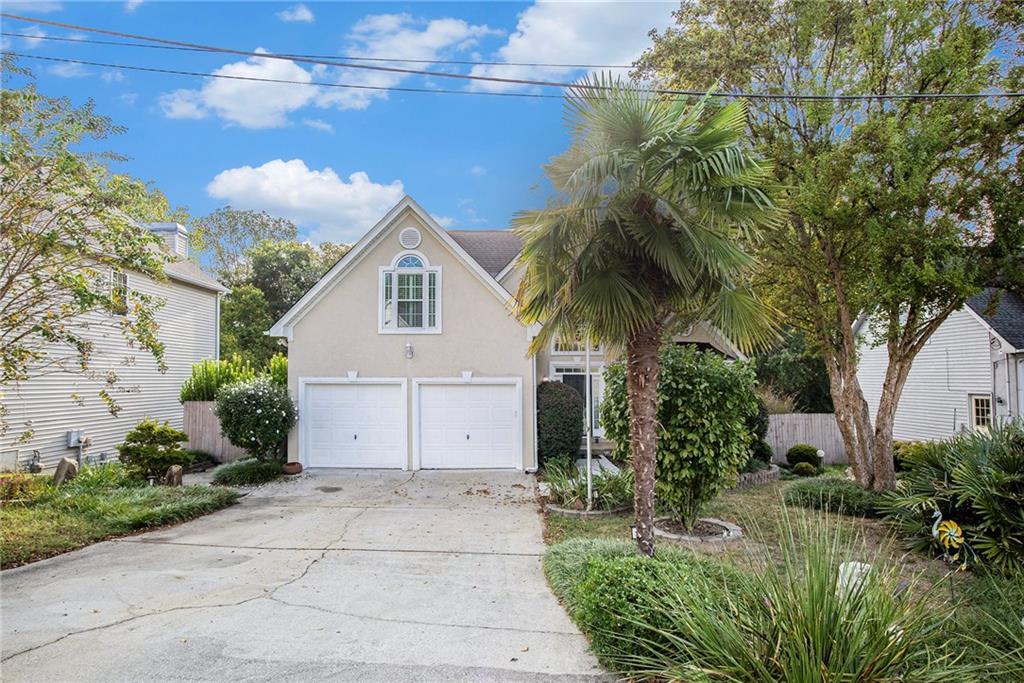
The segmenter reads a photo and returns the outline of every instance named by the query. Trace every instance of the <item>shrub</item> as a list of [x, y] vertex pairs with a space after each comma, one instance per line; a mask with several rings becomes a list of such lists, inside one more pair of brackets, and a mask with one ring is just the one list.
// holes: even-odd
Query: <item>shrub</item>
[[1003, 573], [1018, 575], [1024, 573], [1024, 472], [1024, 423], [1016, 421], [994, 426], [987, 431], [966, 432], [943, 443], [930, 444], [902, 453], [907, 469], [898, 482], [897, 491], [883, 502], [882, 508], [907, 538], [911, 548], [921, 551], [937, 548], [931, 531], [936, 510], [944, 519], [955, 521], [963, 530], [968, 548], [964, 554], [970, 564], [983, 564]]
[[[85, 492], [109, 490], [116, 488], [128, 488], [144, 486], [146, 482], [124, 461], [85, 466], [81, 468], [75, 478], [61, 487], [61, 491]], [[190, 456], [191, 451], [185, 451], [186, 456]], [[161, 476], [165, 473], [167, 468], [158, 474]]]
[[793, 482], [784, 492], [784, 499], [787, 504], [845, 514], [853, 516], [874, 517], [879, 515], [878, 506], [884, 496], [877, 492], [864, 489], [855, 482], [847, 479], [828, 476], [815, 479]]
[[220, 420], [222, 433], [235, 445], [246, 450], [253, 458], [270, 459], [278, 456], [282, 445], [295, 421], [296, 412], [286, 388], [267, 377], [259, 377], [254, 379], [225, 386], [217, 394], [215, 412]]
[[766, 441], [762, 440], [758, 440], [753, 443], [751, 447], [751, 458], [755, 459], [766, 464], [770, 464], [774, 456], [773, 450], [770, 444]]
[[[630, 542], [604, 539], [576, 538], [553, 545], [544, 553], [543, 564], [545, 574], [554, 592], [565, 604], [571, 615], [575, 613], [575, 597], [577, 589], [586, 576], [589, 563], [595, 559], [632, 556], [637, 554], [636, 544]], [[659, 549], [659, 557], [663, 557], [671, 548], [667, 547]]]
[[215, 401], [217, 391], [222, 387], [236, 382], [248, 380], [255, 377], [255, 372], [249, 361], [236, 355], [228, 359], [215, 360], [211, 359], [205, 359], [192, 366], [191, 375], [182, 385], [179, 396], [180, 402], [193, 401]]
[[894, 462], [894, 467], [897, 472], [906, 472], [909, 468], [906, 460], [911, 457], [918, 459], [923, 456], [923, 452], [935, 448], [942, 448], [941, 442], [917, 441], [894, 441], [892, 447], [892, 451]]
[[265, 374], [282, 386], [287, 387], [288, 379], [288, 361], [287, 356], [281, 353], [275, 353], [269, 360], [266, 369]]
[[[545, 466], [545, 476], [550, 488], [550, 500], [558, 506], [573, 509], [584, 509], [586, 505], [587, 486], [585, 473], [580, 471], [574, 462], [555, 461]], [[594, 509], [613, 510], [628, 504], [632, 501], [634, 479], [632, 470], [626, 466], [617, 473], [602, 471], [591, 476], [594, 496]]]
[[819, 472], [815, 466], [807, 462], [797, 462], [792, 469], [793, 474], [802, 477], [815, 477]]
[[261, 460], [253, 458], [246, 458], [219, 466], [214, 471], [212, 480], [215, 485], [234, 486], [253, 486], [262, 484], [275, 479], [281, 474], [281, 464], [275, 460]]
[[120, 459], [130, 476], [137, 477], [163, 476], [169, 467], [176, 465], [186, 466], [191, 462], [192, 456], [181, 448], [181, 444], [188, 440], [188, 435], [170, 426], [167, 422], [161, 423], [145, 418], [126, 434], [124, 442], [117, 447]]
[[0, 501], [4, 502], [17, 501], [33, 501], [51, 490], [50, 477], [25, 473], [5, 473], [0, 475]]
[[547, 381], [540, 384], [537, 389], [537, 422], [538, 456], [541, 464], [557, 461], [574, 461], [578, 455], [584, 432], [584, 420], [585, 404], [583, 399], [575, 389], [561, 382]]
[[[897, 680], [934, 681], [955, 680], [953, 664], [933, 649], [939, 620], [932, 617], [927, 603], [914, 601], [915, 590], [899, 591], [899, 566], [881, 557], [828, 518], [797, 523], [786, 521], [782, 538], [782, 562], [771, 555], [778, 550], [765, 543], [756, 571], [748, 575], [715, 567], [708, 562], [677, 565], [656, 560], [606, 560], [599, 573], [589, 574], [577, 592], [577, 619], [604, 663], [631, 678], [646, 680], [763, 682], [788, 681], [882, 681]], [[872, 557], [872, 569], [861, 579], [843, 590], [840, 566], [852, 557]], [[592, 616], [588, 610], [597, 605], [606, 613]], [[630, 575], [627, 569], [635, 569], [640, 576]], [[615, 627], [621, 638], [608, 631]]]
[[[735, 481], [738, 469], [749, 459], [751, 436], [745, 422], [759, 409], [753, 389], [753, 372], [746, 363], [727, 363], [723, 357], [711, 352], [701, 352], [692, 347], [670, 345], [663, 349], [661, 355], [662, 368], [658, 391], [658, 421], [660, 425], [656, 474], [658, 499], [672, 516], [687, 526], [692, 526], [702, 506]], [[625, 460], [629, 453], [629, 417], [626, 399], [625, 372], [620, 364], [606, 369], [606, 386], [602, 408], [602, 420], [607, 436], [616, 442], [616, 456]]]
[[787, 451], [786, 458], [789, 465], [793, 467], [800, 463], [806, 463], [812, 466], [816, 470], [822, 466], [822, 458], [818, 456], [816, 447], [806, 444], [799, 443], [794, 445]]
[[757, 402], [757, 410], [748, 417], [746, 421], [747, 426], [753, 437], [753, 443], [763, 442], [768, 432], [770, 418], [767, 406], [763, 398], [755, 394]]

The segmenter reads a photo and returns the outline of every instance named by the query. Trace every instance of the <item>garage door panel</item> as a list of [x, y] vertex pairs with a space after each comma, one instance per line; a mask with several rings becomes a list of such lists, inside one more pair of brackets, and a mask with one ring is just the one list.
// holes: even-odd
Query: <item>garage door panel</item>
[[306, 450], [307, 463], [311, 467], [337, 467], [404, 468], [407, 463], [404, 434], [405, 398], [404, 386], [398, 384], [309, 384], [306, 388], [306, 404], [308, 444]]
[[419, 388], [420, 465], [424, 468], [510, 468], [521, 465], [521, 455], [516, 444], [521, 428], [518, 387], [511, 384], [422, 384]]

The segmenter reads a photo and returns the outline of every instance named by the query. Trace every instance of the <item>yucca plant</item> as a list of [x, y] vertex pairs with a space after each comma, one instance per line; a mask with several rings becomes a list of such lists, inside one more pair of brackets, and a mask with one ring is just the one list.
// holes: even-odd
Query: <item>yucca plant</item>
[[181, 388], [179, 398], [180, 402], [193, 401], [215, 401], [217, 389], [230, 384], [255, 378], [256, 374], [250, 362], [237, 355], [226, 359], [205, 359], [193, 365], [190, 377], [186, 379]]
[[945, 442], [905, 451], [902, 462], [905, 469], [894, 493], [880, 501], [879, 507], [898, 527], [913, 549], [926, 552], [937, 548], [932, 529], [938, 517], [955, 522], [963, 529], [967, 549], [961, 551], [969, 564], [982, 564], [1005, 574], [1024, 575], [1024, 433], [1024, 423], [1018, 420], [995, 425], [986, 431], [978, 430], [964, 433]]
[[591, 76], [569, 90], [565, 107], [573, 144], [546, 166], [546, 173], [559, 195], [545, 209], [518, 214], [514, 224], [524, 243], [520, 262], [525, 266], [517, 296], [519, 317], [525, 322], [544, 324], [531, 349], [536, 353], [558, 338], [585, 338], [625, 350], [631, 427], [630, 440], [635, 476], [636, 534], [641, 552], [654, 554], [653, 515], [657, 428], [658, 353], [668, 324], [708, 320], [745, 348], [772, 337], [772, 311], [752, 294], [745, 284], [753, 259], [744, 249], [761, 227], [780, 218], [768, 194], [772, 168], [754, 153], [746, 138], [746, 106], [739, 100], [714, 110], [705, 102], [663, 97], [611, 76]]
[[[597, 641], [604, 645], [598, 656], [616, 670], [644, 680], [818, 683], [829, 681], [948, 681], [959, 670], [955, 655], [935, 646], [942, 622], [931, 614], [925, 603], [916, 601], [914, 587], [901, 591], [898, 566], [848, 534], [828, 515], [795, 522], [785, 515], [780, 558], [773, 557], [769, 545], [764, 545], [759, 570], [744, 575], [684, 566], [667, 579], [645, 582], [645, 595], [617, 602], [630, 606], [620, 617], [628, 622], [628, 639], [608, 628]], [[865, 574], [850, 573], [848, 562], [870, 557], [873, 562]], [[589, 584], [590, 590], [604, 590], [604, 586]]]

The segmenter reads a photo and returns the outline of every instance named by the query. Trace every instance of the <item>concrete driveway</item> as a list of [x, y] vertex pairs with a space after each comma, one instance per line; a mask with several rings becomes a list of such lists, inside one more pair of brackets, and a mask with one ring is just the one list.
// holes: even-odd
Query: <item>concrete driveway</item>
[[585, 641], [550, 592], [541, 571], [542, 525], [534, 498], [534, 478], [516, 472], [404, 472], [320, 470], [254, 490], [236, 506], [177, 527], [100, 544], [1, 574], [3, 676], [4, 681], [304, 681], [321, 679], [400, 682], [462, 680], [529, 681], [590, 681], [604, 678]]

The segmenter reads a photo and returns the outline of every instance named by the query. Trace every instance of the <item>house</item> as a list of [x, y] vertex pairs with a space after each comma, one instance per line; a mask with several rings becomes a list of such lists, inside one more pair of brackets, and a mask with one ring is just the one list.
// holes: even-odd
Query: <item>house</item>
[[[1024, 299], [1012, 292], [989, 289], [967, 300], [965, 306], [952, 314], [942, 323], [914, 360], [895, 414], [894, 438], [900, 440], [933, 440], [946, 438], [964, 429], [989, 427], [996, 421], [1024, 415]], [[858, 377], [873, 419], [878, 407], [888, 356], [884, 345], [870, 347], [865, 343], [858, 368]]]
[[[522, 244], [509, 230], [446, 231], [413, 198], [404, 197], [352, 249], [277, 322], [267, 334], [287, 339], [289, 350], [289, 389], [298, 406], [298, 424], [289, 437], [288, 456], [308, 467], [431, 468], [536, 468], [535, 387], [546, 378], [561, 380], [582, 390], [585, 385], [585, 354], [578, 344], [558, 344], [532, 358], [527, 351], [538, 329], [521, 324], [513, 314], [513, 294], [522, 275], [516, 263]], [[732, 349], [706, 326], [698, 326], [678, 340]], [[603, 388], [601, 374], [606, 357], [596, 348], [591, 359], [596, 412]]]
[[90, 375], [103, 375], [112, 370], [120, 379], [112, 393], [122, 410], [114, 417], [97, 394], [106, 385], [99, 377], [61, 372], [40, 375], [3, 390], [9, 428], [0, 445], [4, 466], [8, 469], [35, 461], [45, 468], [54, 467], [63, 456], [96, 462], [117, 457], [116, 446], [123, 441], [124, 435], [146, 416], [182, 428], [183, 410], [178, 398], [181, 384], [191, 373], [191, 365], [203, 359], [218, 357], [220, 297], [228, 290], [188, 259], [188, 234], [184, 227], [172, 222], [146, 226], [162, 237], [171, 259], [164, 267], [167, 280], [157, 281], [137, 273], [109, 272], [111, 288], [122, 288], [130, 298], [133, 291], [161, 298], [164, 305], [154, 314], [159, 325], [158, 338], [165, 346], [166, 372], [161, 372], [150, 352], [131, 348], [122, 335], [117, 318], [97, 311], [86, 333], [95, 346]]

